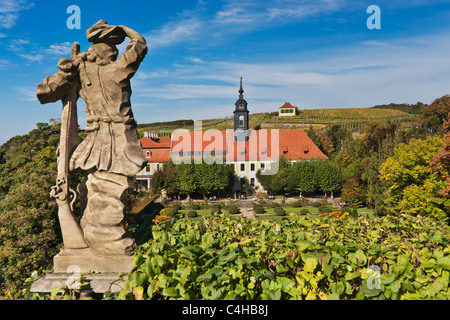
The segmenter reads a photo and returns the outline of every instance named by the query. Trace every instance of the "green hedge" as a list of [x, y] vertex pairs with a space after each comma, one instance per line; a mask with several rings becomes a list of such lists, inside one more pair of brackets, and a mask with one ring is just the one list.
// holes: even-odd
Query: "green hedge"
[[180, 218], [153, 227], [153, 240], [138, 247], [134, 254], [134, 265], [121, 293], [109, 297], [120, 299], [349, 299], [446, 299], [450, 297], [449, 281], [450, 269], [450, 229], [445, 223], [436, 222], [424, 217], [416, 218], [410, 216], [392, 217], [377, 217], [371, 220], [362, 217], [355, 219], [316, 218], [311, 216], [298, 216], [274, 222], [267, 220], [251, 219], [237, 220], [230, 217], [218, 215], [203, 221]]

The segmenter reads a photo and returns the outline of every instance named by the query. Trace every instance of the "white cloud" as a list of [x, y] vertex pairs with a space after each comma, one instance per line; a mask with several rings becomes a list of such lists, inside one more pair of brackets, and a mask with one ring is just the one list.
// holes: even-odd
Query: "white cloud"
[[196, 37], [197, 37], [200, 32], [202, 24], [197, 18], [193, 17], [192, 18], [186, 19], [180, 21], [174, 22], [170, 22], [166, 24], [159, 29], [154, 31], [147, 35], [149, 49], [153, 50], [157, 48], [165, 47], [191, 40]]
[[0, 68], [4, 68], [10, 66], [10, 62], [9, 61], [4, 59], [0, 59]]
[[12, 39], [7, 46], [8, 49], [12, 51], [20, 51], [24, 50], [25, 46], [30, 44], [30, 41], [26, 39]]
[[0, 0], [0, 28], [9, 29], [15, 26], [20, 16], [20, 12], [24, 10], [28, 10], [34, 6], [34, 3], [30, 3], [26, 0]]
[[[159, 78], [154, 78], [148, 83], [143, 80], [135, 91], [139, 99], [146, 98], [168, 100], [170, 105], [174, 106], [191, 101], [192, 106], [204, 98], [222, 104], [224, 100], [230, 102], [230, 107], [238, 97], [239, 77], [242, 71], [244, 79], [244, 96], [251, 105], [251, 112], [262, 112], [269, 111], [287, 101], [297, 105], [302, 108], [349, 107], [365, 107], [392, 102], [403, 103], [414, 103], [418, 101], [430, 103], [435, 99], [450, 92], [448, 85], [450, 81], [450, 61], [448, 57], [450, 53], [450, 33], [388, 41], [382, 43], [356, 43], [350, 46], [317, 52], [306, 61], [280, 55], [278, 62], [262, 63], [239, 63], [225, 61], [178, 65]], [[196, 117], [202, 116], [200, 111]], [[225, 111], [224, 116], [230, 113]], [[213, 108], [217, 107], [208, 103]]]
[[241, 33], [262, 29], [272, 28], [278, 26], [283, 26], [292, 23], [297, 23], [299, 19], [303, 19], [307, 17], [330, 13], [342, 9], [347, 0], [330, 0], [304, 1], [282, 1], [278, 0], [266, 1], [241, 1], [227, 1], [221, 8], [211, 15], [204, 14], [206, 10], [202, 10], [204, 4], [200, 3], [196, 10], [184, 11], [177, 15], [175, 19], [168, 22], [159, 28], [146, 35], [150, 50], [155, 50], [160, 48], [188, 42], [202, 41], [206, 43], [219, 40], [226, 41], [226, 36], [230, 34]]
[[53, 44], [47, 49], [45, 51], [47, 54], [64, 56], [65, 55], [70, 55], [71, 51], [71, 43], [67, 42], [63, 42], [65, 43], [55, 44]]
[[44, 55], [40, 54], [20, 54], [19, 56], [25, 59], [30, 63], [35, 62], [41, 62], [45, 57]]
[[20, 100], [27, 101], [36, 101], [36, 91], [35, 87], [15, 87], [14, 89], [18, 95]]

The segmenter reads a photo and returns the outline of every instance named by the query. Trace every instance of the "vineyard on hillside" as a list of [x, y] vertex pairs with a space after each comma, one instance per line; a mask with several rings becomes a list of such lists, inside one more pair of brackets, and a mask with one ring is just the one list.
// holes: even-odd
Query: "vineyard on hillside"
[[[249, 118], [249, 129], [270, 129], [299, 128], [314, 125], [328, 126], [337, 125], [349, 129], [359, 129], [363, 127], [370, 121], [379, 121], [383, 122], [392, 121], [401, 121], [405, 126], [414, 121], [415, 114], [409, 113], [405, 110], [394, 109], [389, 109], [385, 106], [378, 108], [341, 108], [319, 109], [311, 109], [299, 110], [295, 117], [279, 117], [277, 112], [267, 113], [250, 113]], [[194, 130], [194, 120], [176, 120], [178, 121], [160, 122], [149, 124], [143, 124], [138, 126], [139, 132], [148, 131], [155, 131], [161, 135], [159, 136], [168, 135], [176, 129], [183, 129]], [[216, 129], [222, 131], [229, 129], [233, 129], [234, 123], [233, 116], [221, 118], [207, 119], [201, 120], [202, 130]]]

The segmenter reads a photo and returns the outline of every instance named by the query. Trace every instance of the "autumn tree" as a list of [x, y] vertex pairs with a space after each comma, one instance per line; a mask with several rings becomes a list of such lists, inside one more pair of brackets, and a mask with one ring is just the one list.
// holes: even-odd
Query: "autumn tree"
[[401, 144], [394, 150], [394, 155], [386, 160], [382, 165], [380, 169], [380, 179], [386, 184], [387, 188], [384, 194], [385, 198], [385, 207], [388, 213], [395, 214], [405, 213], [413, 215], [427, 215], [439, 219], [445, 219], [450, 212], [450, 199], [446, 198], [438, 193], [447, 186], [447, 182], [441, 178], [444, 173], [442, 168], [438, 167], [430, 169], [430, 161], [443, 145], [443, 139], [436, 137], [429, 137], [425, 140], [417, 139], [413, 139], [407, 144]]
[[419, 133], [422, 137], [428, 134], [443, 134], [444, 130], [443, 123], [445, 122], [450, 111], [450, 95], [446, 95], [442, 97], [435, 100], [428, 106], [424, 106], [420, 115], [418, 121], [417, 125]]
[[450, 199], [450, 112], [449, 112], [447, 121], [443, 125], [444, 132], [445, 132], [443, 140], [444, 140], [444, 144], [438, 152], [432, 159], [430, 162], [430, 166], [428, 169], [429, 171], [438, 170], [442, 173], [442, 179], [447, 182], [447, 185], [443, 187], [440, 191], [440, 195]]

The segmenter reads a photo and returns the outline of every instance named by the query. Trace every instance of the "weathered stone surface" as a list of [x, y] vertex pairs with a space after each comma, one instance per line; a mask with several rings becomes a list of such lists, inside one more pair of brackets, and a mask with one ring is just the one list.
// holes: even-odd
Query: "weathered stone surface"
[[[119, 276], [117, 273], [88, 274], [83, 274], [79, 275], [72, 273], [49, 273], [40, 278], [32, 284], [30, 292], [49, 293], [58, 286], [65, 286], [76, 289], [79, 287], [77, 281], [87, 283], [89, 288], [95, 293], [114, 292], [118, 292], [123, 288], [122, 281], [127, 279], [126, 275]], [[81, 279], [78, 279], [80, 275]]]
[[[86, 34], [89, 41], [93, 43], [87, 52], [80, 53], [80, 45], [72, 45], [72, 58], [62, 58], [58, 64], [59, 71], [37, 85], [37, 97], [41, 103], [55, 102], [59, 100], [63, 101], [57, 183], [50, 194], [56, 199], [59, 209], [59, 218], [65, 248], [54, 258], [55, 273], [66, 273], [68, 268], [76, 266], [82, 274], [92, 270], [104, 273], [129, 272], [132, 265], [131, 251], [134, 240], [126, 235], [124, 228], [120, 224], [124, 216], [124, 203], [127, 193], [133, 186], [133, 177], [145, 166], [147, 161], [142, 151], [136, 129], [136, 123], [131, 108], [131, 80], [148, 51], [144, 37], [135, 31], [125, 26], [112, 26], [101, 20], [88, 29]], [[86, 176], [86, 180], [78, 187], [81, 219], [79, 223], [73, 211], [73, 205], [76, 193], [69, 187], [69, 173], [82, 171]], [[77, 101], [80, 96], [85, 102], [87, 122], [87, 137], [83, 140], [78, 136]], [[125, 52], [118, 58], [119, 51], [116, 46], [124, 41], [126, 36], [130, 40]]]

